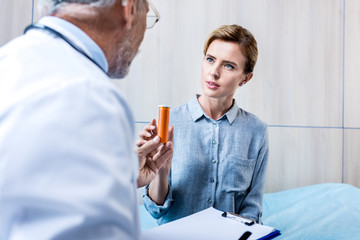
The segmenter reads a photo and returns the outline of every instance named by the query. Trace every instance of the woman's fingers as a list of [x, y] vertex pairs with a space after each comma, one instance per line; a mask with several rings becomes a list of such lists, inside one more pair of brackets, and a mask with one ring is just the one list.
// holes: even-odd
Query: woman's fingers
[[143, 130], [140, 131], [139, 134], [138, 134], [141, 139], [150, 140], [156, 136], [157, 132], [156, 122], [154, 118], [150, 123], [144, 126]]
[[160, 169], [166, 162], [170, 160], [173, 154], [172, 142], [168, 142], [153, 158], [154, 162], [155, 161], [157, 169]]
[[174, 137], [174, 126], [171, 126], [168, 131], [169, 140], [167, 140], [172, 142]]

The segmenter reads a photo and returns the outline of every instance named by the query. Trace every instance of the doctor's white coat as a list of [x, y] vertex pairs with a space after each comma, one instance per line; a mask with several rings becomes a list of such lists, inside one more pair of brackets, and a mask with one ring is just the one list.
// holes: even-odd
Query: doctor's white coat
[[61, 39], [47, 32], [39, 30], [31, 30], [27, 34], [16, 39], [0, 49], [0, 240], [91, 239], [139, 239], [139, 224], [136, 194], [136, 160], [133, 155], [134, 130], [132, 114], [124, 98], [105, 74], [95, 65]]

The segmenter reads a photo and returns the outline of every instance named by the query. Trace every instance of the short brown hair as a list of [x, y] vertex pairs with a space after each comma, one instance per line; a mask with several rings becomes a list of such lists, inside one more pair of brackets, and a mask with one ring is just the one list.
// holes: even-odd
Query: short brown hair
[[258, 54], [257, 43], [253, 35], [249, 31], [242, 27], [234, 24], [235, 25], [224, 25], [213, 31], [210, 35], [205, 43], [204, 50], [204, 55], [206, 55], [208, 48], [213, 41], [218, 39], [220, 40], [234, 42], [239, 44], [242, 52], [246, 58], [246, 61], [244, 69], [244, 73], [249, 73], [253, 72], [254, 67], [256, 63]]

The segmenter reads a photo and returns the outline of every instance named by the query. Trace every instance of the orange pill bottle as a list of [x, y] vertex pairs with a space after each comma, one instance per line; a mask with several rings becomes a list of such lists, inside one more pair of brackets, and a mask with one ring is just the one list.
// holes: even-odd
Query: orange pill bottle
[[168, 106], [162, 105], [158, 105], [159, 109], [158, 126], [158, 133], [157, 135], [159, 136], [161, 144], [162, 143], [166, 143], [168, 140], [168, 131], [169, 123], [170, 107]]

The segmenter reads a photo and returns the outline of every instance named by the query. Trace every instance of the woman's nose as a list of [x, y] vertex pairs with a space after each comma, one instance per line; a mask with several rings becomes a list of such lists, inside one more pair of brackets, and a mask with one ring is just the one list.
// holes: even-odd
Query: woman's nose
[[214, 67], [210, 70], [210, 74], [214, 79], [218, 79], [220, 75], [219, 68], [218, 66], [212, 66]]

